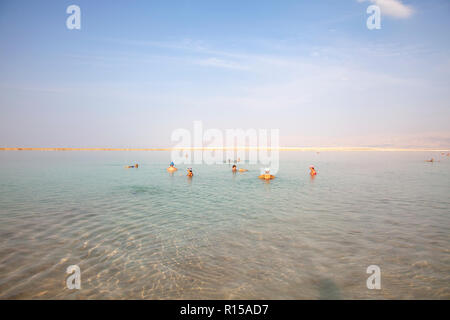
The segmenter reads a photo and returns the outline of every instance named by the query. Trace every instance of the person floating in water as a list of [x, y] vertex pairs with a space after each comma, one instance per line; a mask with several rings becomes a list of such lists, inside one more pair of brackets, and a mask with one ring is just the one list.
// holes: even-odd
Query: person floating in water
[[189, 177], [193, 177], [193, 173], [192, 168], [188, 168], [187, 170], [188, 172], [187, 176]]
[[435, 161], [434, 158], [429, 159], [431, 160], [424, 160], [427, 162], [434, 162]]
[[312, 176], [316, 176], [317, 174], [316, 170], [315, 170], [314, 166], [311, 165], [310, 168], [310, 175]]
[[168, 172], [174, 172], [178, 170], [175, 166], [174, 168], [174, 162], [171, 162], [169, 167], [167, 169]]
[[245, 169], [242, 169], [242, 168], [238, 170], [237, 171], [237, 166], [235, 165], [233, 165], [232, 168], [232, 172], [238, 172], [236, 171], [242, 172], [246, 172], [249, 170]]
[[125, 166], [125, 168], [136, 168], [137, 169], [139, 165], [137, 164], [133, 165]]
[[270, 170], [271, 169], [267, 168], [264, 170], [264, 174], [261, 175], [257, 178], [261, 179], [266, 180], [271, 180], [275, 178], [275, 176], [270, 174]]

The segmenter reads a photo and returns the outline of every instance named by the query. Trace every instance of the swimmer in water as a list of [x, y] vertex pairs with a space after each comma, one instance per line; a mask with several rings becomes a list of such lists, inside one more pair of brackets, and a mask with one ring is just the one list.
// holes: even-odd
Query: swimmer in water
[[138, 166], [140, 165], [137, 164], [133, 165], [125, 166], [125, 168], [138, 168]]
[[312, 176], [316, 176], [317, 174], [316, 170], [315, 170], [314, 166], [310, 166], [310, 175]]
[[246, 172], [249, 170], [245, 169], [242, 169], [242, 168], [238, 170], [237, 171], [237, 166], [235, 165], [233, 165], [232, 169], [232, 173], [233, 171], [234, 173], [238, 171], [241, 172]]
[[192, 168], [188, 168], [187, 170], [188, 172], [187, 176], [189, 177], [193, 177], [193, 173]]
[[178, 170], [178, 169], [174, 167], [174, 162], [171, 162], [169, 167], [167, 169], [168, 172], [174, 172]]
[[275, 176], [270, 174], [270, 169], [268, 168], [266, 168], [265, 171], [266, 172], [258, 177], [260, 179], [267, 180], [271, 180], [275, 178]]

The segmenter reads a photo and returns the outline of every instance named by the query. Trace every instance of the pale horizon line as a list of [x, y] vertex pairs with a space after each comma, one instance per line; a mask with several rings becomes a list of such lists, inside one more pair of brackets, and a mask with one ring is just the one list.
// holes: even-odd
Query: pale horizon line
[[318, 152], [323, 151], [372, 151], [395, 152], [450, 152], [450, 149], [422, 148], [398, 148], [376, 147], [172, 147], [150, 148], [116, 148], [94, 147], [89, 148], [81, 147], [4, 147], [0, 147], [0, 151], [161, 151], [188, 150], [192, 151], [199, 150], [207, 150], [211, 151], [216, 150], [221, 150], [225, 151], [230, 150], [265, 150], [269, 151], [273, 150], [284, 151], [314, 151]]

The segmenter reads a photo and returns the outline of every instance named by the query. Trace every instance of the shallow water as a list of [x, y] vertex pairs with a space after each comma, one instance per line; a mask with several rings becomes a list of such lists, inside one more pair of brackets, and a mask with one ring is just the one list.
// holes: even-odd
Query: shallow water
[[[170, 159], [169, 152], [0, 152], [0, 299], [323, 299], [409, 299], [450, 299], [450, 159], [435, 153], [339, 152], [282, 152], [278, 177], [269, 183], [257, 179], [259, 165], [243, 165], [251, 171], [232, 175], [229, 165], [193, 165], [195, 175], [192, 180], [186, 179], [184, 168], [171, 176], [165, 170]], [[81, 268], [81, 290], [66, 289], [66, 267], [74, 264]], [[381, 290], [368, 290], [366, 267], [374, 264], [381, 268]], [[309, 164], [315, 164], [319, 174], [313, 181], [308, 174]], [[124, 169], [124, 164], [140, 163], [139, 169]], [[436, 164], [422, 161], [433, 156], [442, 160]]]

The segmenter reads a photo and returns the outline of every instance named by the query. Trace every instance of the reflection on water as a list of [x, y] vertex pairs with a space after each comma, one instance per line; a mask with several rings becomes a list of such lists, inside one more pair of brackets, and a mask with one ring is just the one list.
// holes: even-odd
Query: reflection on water
[[[107, 299], [116, 298], [145, 299], [321, 299], [450, 298], [448, 279], [450, 272], [449, 199], [450, 161], [444, 157], [439, 163], [424, 163], [427, 155], [415, 153], [282, 153], [278, 177], [268, 183], [257, 178], [260, 167], [242, 163], [250, 172], [232, 174], [230, 164], [193, 166], [195, 177], [187, 179], [184, 166], [172, 174], [167, 173], [170, 153], [2, 152], [0, 158], [0, 299]], [[73, 264], [81, 267], [81, 291], [65, 289], [66, 267]], [[366, 268], [373, 264], [380, 266], [382, 275], [382, 290], [368, 290]], [[308, 169], [312, 162], [320, 175], [311, 180]], [[129, 163], [140, 163], [139, 169], [126, 170], [122, 167]]]

